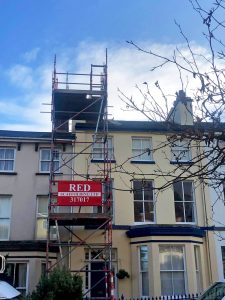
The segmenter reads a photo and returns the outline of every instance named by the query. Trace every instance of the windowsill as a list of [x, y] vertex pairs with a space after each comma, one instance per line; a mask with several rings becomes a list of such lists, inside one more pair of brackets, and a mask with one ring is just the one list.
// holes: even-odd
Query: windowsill
[[93, 159], [92, 158], [91, 163], [107, 163], [105, 162], [112, 163], [116, 163], [116, 160], [111, 160], [97, 159]]
[[[49, 177], [50, 173], [51, 172], [38, 172], [34, 174], [37, 175], [42, 175], [40, 176], [44, 175], [48, 175]], [[59, 176], [64, 174], [62, 173], [54, 173], [55, 176], [58, 176], [59, 174]]]
[[185, 225], [183, 224], [190, 225], [196, 225], [196, 222], [176, 222], [176, 224], [181, 225]]
[[177, 165], [181, 164], [184, 165], [189, 165], [193, 162], [191, 161], [170, 161], [170, 164]]
[[155, 161], [151, 160], [147, 161], [141, 160], [131, 160], [130, 162], [133, 164], [155, 164]]
[[8, 172], [0, 171], [0, 175], [17, 175], [17, 172], [13, 172], [13, 171]]
[[134, 222], [134, 225], [145, 225], [152, 224], [156, 224], [156, 222], [154, 221], [150, 221], [146, 222]]

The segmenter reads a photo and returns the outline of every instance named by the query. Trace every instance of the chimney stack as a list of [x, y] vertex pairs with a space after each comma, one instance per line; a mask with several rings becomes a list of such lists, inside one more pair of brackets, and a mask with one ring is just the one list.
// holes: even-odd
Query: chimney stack
[[181, 125], [193, 125], [193, 116], [192, 103], [192, 99], [186, 96], [185, 92], [182, 90], [180, 90], [177, 94], [176, 100], [174, 102], [173, 106], [170, 111], [167, 118], [167, 122], [168, 120], [169, 122]]

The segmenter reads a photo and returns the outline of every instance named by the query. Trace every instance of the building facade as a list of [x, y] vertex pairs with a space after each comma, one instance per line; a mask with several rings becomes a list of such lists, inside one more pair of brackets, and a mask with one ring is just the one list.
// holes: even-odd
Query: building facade
[[[110, 214], [112, 218], [112, 248], [110, 252], [110, 262], [113, 273], [113, 292], [117, 299], [123, 295], [127, 298], [153, 297], [161, 295], [187, 294], [200, 292], [213, 282], [221, 278], [221, 268], [216, 262], [219, 255], [215, 243], [211, 205], [212, 197], [208, 188], [197, 178], [188, 179], [185, 175], [180, 176], [182, 169], [177, 168], [178, 162], [188, 165], [193, 157], [197, 155], [197, 147], [191, 147], [187, 140], [178, 139], [173, 143], [168, 143], [168, 139], [180, 134], [194, 124], [185, 113], [185, 106], [178, 98], [176, 103], [180, 111], [171, 112], [170, 117], [174, 124], [168, 127], [168, 122], [122, 121], [109, 121], [107, 134], [95, 132], [95, 124], [88, 122], [73, 122], [72, 133], [57, 133], [57, 146], [52, 150], [51, 133], [0, 131], [0, 251], [7, 259], [6, 272], [0, 277], [25, 293], [33, 290], [46, 266], [46, 242], [49, 196], [50, 166], [53, 166], [56, 180], [98, 181], [102, 176], [106, 163], [109, 170], [107, 185], [103, 185], [102, 204], [110, 197]], [[105, 244], [103, 227], [96, 229], [104, 212], [102, 206], [93, 206], [59, 207], [55, 213], [59, 218], [65, 212], [70, 214], [70, 220], [58, 230], [57, 223], [52, 223], [50, 234], [50, 245], [48, 250], [49, 264], [54, 265], [63, 258], [64, 264], [74, 273], [79, 273], [83, 278], [83, 288], [85, 296], [96, 298], [104, 298], [106, 288], [110, 283], [105, 280], [104, 272], [106, 252], [102, 251], [101, 245]], [[94, 216], [82, 224], [78, 216]], [[65, 247], [58, 246], [59, 234], [63, 240]], [[187, 122], [179, 125], [179, 119], [183, 122], [187, 117]], [[104, 160], [107, 149], [107, 161]]]
[[[178, 151], [182, 152], [182, 160], [186, 165], [190, 162], [194, 149], [176, 145], [171, 149], [167, 142], [168, 136], [174, 134], [173, 130], [169, 129], [162, 123], [124, 121], [111, 121], [109, 125], [109, 150], [111, 157], [111, 173], [113, 208], [113, 262], [115, 275], [120, 269], [125, 269], [131, 277], [122, 279], [115, 278], [116, 295], [121, 296], [138, 298], [148, 296], [171, 295], [178, 294], [199, 293], [211, 283], [218, 279], [214, 238], [214, 234], [211, 230], [212, 223], [208, 223], [211, 216], [210, 194], [207, 187], [202, 185], [197, 179], [191, 180], [187, 179], [168, 184], [168, 180], [175, 178], [179, 174], [174, 174], [177, 162], [173, 155], [179, 156]], [[74, 162], [75, 174], [97, 174], [104, 160], [100, 144], [92, 147], [92, 155], [88, 158], [84, 156]], [[90, 124], [76, 124], [76, 131], [77, 141], [90, 141], [93, 137], [93, 129]], [[85, 247], [79, 250], [79, 255], [71, 252], [71, 264], [78, 266], [87, 263], [87, 267], [91, 269], [93, 261], [88, 262], [87, 255]], [[88, 273], [84, 279], [86, 287], [90, 287], [92, 273]], [[90, 158], [90, 165], [84, 162]], [[163, 170], [160, 177], [159, 170]], [[167, 188], [160, 189], [163, 186]]]
[[[0, 274], [1, 280], [5, 280], [14, 286], [23, 294], [32, 291], [35, 287], [45, 269], [46, 259], [46, 245], [47, 223], [49, 191], [49, 178], [51, 155], [50, 141], [51, 137], [51, 133], [37, 132], [0, 131], [0, 253], [6, 257], [6, 269], [4, 274]], [[62, 166], [62, 160], [68, 159], [71, 154], [71, 135], [60, 135], [61, 142], [55, 150], [54, 160], [54, 164], [60, 179], [71, 179], [71, 170]], [[58, 247], [51, 247], [50, 255], [50, 259], [53, 264], [56, 259], [58, 254]], [[51, 239], [56, 239], [56, 232], [54, 228], [51, 233]]]

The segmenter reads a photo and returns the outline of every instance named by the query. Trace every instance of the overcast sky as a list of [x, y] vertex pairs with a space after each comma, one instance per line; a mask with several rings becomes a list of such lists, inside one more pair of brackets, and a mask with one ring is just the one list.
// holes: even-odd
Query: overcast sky
[[[0, 129], [47, 131], [51, 129], [50, 114], [40, 111], [49, 111], [49, 107], [41, 104], [51, 102], [51, 77], [53, 66], [54, 54], [57, 54], [57, 71], [90, 72], [90, 64], [102, 64], [105, 59], [105, 47], [108, 51], [109, 104], [113, 107], [110, 112], [115, 119], [137, 119], [136, 115], [130, 115], [121, 110], [123, 106], [118, 95], [118, 88], [128, 95], [137, 95], [134, 88], [136, 84], [142, 86], [142, 82], [148, 82], [150, 86], [158, 79], [168, 94], [173, 94], [181, 88], [179, 80], [170, 68], [153, 73], [149, 71], [155, 62], [151, 57], [136, 50], [125, 41], [131, 40], [148, 49], [152, 49], [163, 54], [172, 53], [175, 46], [185, 47], [184, 42], [175, 24], [174, 19], [180, 24], [194, 46], [205, 52], [205, 41], [201, 34], [202, 30], [201, 20], [193, 10], [188, 0], [62, 0], [0, 0], [0, 125]], [[214, 0], [202, 0], [203, 4], [209, 6]]]

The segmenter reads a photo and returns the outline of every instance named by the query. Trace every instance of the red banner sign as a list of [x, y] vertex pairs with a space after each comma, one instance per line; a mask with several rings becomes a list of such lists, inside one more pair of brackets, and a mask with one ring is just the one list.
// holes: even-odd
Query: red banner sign
[[57, 205], [60, 206], [101, 206], [102, 204], [102, 186], [100, 182], [88, 181], [59, 181], [58, 184], [58, 188]]

